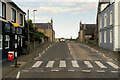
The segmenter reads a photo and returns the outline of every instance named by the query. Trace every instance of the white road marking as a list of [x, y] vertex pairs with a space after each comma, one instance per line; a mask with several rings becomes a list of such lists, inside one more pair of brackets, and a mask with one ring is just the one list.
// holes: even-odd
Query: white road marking
[[31, 67], [39, 67], [42, 63], [42, 61], [38, 61]]
[[47, 65], [45, 66], [48, 67], [53, 67], [54, 61], [49, 61]]
[[66, 65], [65, 61], [60, 61], [59, 67], [66, 67]]
[[116, 69], [120, 68], [119, 67], [113, 63], [111, 62], [107, 62], [109, 65]]
[[76, 70], [67, 70], [70, 72], [74, 72]]
[[19, 79], [20, 77], [20, 71], [19, 71], [16, 77], [16, 79]]
[[93, 68], [92, 64], [88, 61], [84, 61], [84, 62], [89, 68]]
[[96, 64], [101, 68], [107, 68], [107, 67], [103, 65], [100, 61], [95, 61]]
[[118, 73], [120, 71], [110, 71], [113, 73]]
[[82, 70], [82, 72], [92, 72], [89, 70]]
[[22, 72], [28, 72], [28, 70], [22, 70]]
[[103, 70], [97, 70], [97, 72], [102, 73], [106, 71]]
[[60, 70], [50, 70], [53, 72], [58, 72]]
[[75, 67], [79, 67], [78, 63], [76, 62], [78, 61], [72, 61], [72, 66]]

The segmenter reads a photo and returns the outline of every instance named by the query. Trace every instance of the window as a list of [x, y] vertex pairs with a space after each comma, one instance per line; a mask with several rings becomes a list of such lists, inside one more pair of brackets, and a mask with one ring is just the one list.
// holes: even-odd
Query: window
[[102, 28], [102, 19], [100, 19], [100, 28]]
[[12, 8], [11, 11], [11, 18], [12, 22], [14, 22], [15, 24], [16, 20], [16, 10]]
[[110, 30], [110, 43], [112, 43], [112, 30]]
[[9, 39], [10, 41], [9, 35], [5, 35], [5, 49], [8, 49], [9, 47]]
[[112, 22], [113, 16], [112, 18], [113, 14], [111, 10], [110, 15], [110, 25], [114, 24]]
[[5, 20], [6, 16], [6, 4], [4, 3], [2, 3], [2, 16]]
[[46, 34], [46, 30], [44, 30], [44, 34]]
[[0, 35], [0, 49], [2, 49], [2, 35]]
[[6, 18], [6, 4], [2, 2], [0, 2], [0, 17], [4, 18], [5, 20]]
[[100, 43], [102, 43], [102, 32], [100, 32]]
[[104, 31], [104, 43], [106, 43], [106, 31]]
[[23, 25], [23, 16], [24, 15], [20, 14], [20, 23], [19, 23], [22, 27]]
[[0, 17], [2, 17], [2, 2], [0, 2]]
[[104, 27], [108, 26], [107, 25], [107, 14], [105, 14], [104, 19]]

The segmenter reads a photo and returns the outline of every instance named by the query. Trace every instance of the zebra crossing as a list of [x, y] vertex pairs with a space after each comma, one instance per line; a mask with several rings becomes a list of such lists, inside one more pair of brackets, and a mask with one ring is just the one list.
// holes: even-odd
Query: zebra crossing
[[109, 70], [113, 70], [110, 72], [117, 72], [119, 68], [120, 67], [116, 64], [112, 62], [108, 61], [103, 61], [105, 62], [101, 61], [87, 61], [73, 60], [68, 61], [64, 60], [61, 60], [57, 61], [58, 65], [57, 66], [53, 66], [56, 64], [56, 61], [52, 60], [54, 61], [36, 61], [32, 66], [32, 68], [37, 69], [43, 68], [40, 70], [45, 69], [50, 69], [52, 71], [59, 71], [64, 69], [65, 68], [68, 70], [66, 71], [71, 71], [72, 72], [76, 70], [81, 70], [83, 72], [90, 72], [91, 69], [96, 69], [96, 72], [106, 72], [104, 70], [109, 68]]

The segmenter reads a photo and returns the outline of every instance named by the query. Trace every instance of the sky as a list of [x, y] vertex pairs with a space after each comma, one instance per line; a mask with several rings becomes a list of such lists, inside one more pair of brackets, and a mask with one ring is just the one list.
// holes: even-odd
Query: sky
[[50, 22], [51, 18], [52, 18], [54, 23], [53, 26], [54, 31], [55, 29], [55, 34], [56, 38], [71, 38], [71, 37], [75, 39], [76, 38], [78, 37], [79, 26], [80, 20], [82, 23], [89, 24], [96, 24], [97, 7], [98, 1], [96, 0], [85, 0], [87, 1], [83, 0], [11, 0], [13, 1], [24, 11], [27, 13], [27, 10], [30, 10], [30, 19], [34, 20], [33, 19], [33, 10], [37, 10], [36, 14], [34, 15], [36, 16], [35, 19], [36, 19], [35, 22], [38, 23], [45, 23]]

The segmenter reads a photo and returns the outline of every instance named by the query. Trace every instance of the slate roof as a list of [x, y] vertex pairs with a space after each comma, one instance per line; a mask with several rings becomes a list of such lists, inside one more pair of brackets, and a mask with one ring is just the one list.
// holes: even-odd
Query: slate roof
[[[84, 32], [85, 30], [85, 35], [94, 35], [95, 30], [96, 26], [96, 24], [85, 24], [86, 26]], [[84, 26], [84, 24], [81, 25]]]
[[53, 29], [51, 23], [35, 23], [35, 26], [39, 29]]

